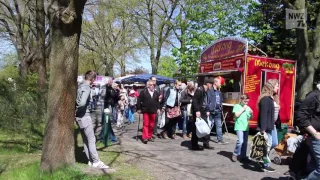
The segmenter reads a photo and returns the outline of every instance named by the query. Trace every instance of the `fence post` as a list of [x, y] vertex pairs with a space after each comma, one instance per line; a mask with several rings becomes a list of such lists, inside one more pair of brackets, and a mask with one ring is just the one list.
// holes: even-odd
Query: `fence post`
[[109, 122], [110, 118], [110, 113], [111, 113], [109, 108], [105, 108], [107, 109], [104, 109], [104, 116], [105, 120], [104, 123], [105, 123], [103, 127], [104, 127], [103, 130], [103, 142], [105, 147], [109, 146], [108, 145], [109, 139], [109, 130], [110, 132], [109, 126], [110, 120]]

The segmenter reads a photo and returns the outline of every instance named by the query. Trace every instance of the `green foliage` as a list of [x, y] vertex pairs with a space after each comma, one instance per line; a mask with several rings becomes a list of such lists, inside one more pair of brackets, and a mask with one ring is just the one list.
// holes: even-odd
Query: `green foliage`
[[[121, 151], [116, 147], [110, 147], [107, 149], [99, 152], [99, 158], [104, 162], [112, 167], [117, 172], [111, 174], [101, 175], [96, 175], [94, 171], [89, 171], [92, 169], [87, 169], [87, 164], [82, 164], [76, 163], [75, 166], [69, 167], [63, 167], [52, 173], [44, 173], [40, 171], [40, 166], [39, 164], [41, 156], [41, 152], [40, 150], [27, 153], [26, 152], [20, 143], [27, 139], [24, 135], [20, 135], [15, 137], [16, 141], [12, 141], [12, 137], [5, 131], [0, 131], [0, 175], [0, 180], [4, 179], [27, 180], [40, 179], [44, 180], [66, 179], [100, 180], [101, 179], [132, 179], [133, 176], [136, 179], [150, 179], [150, 176], [133, 165], [126, 162], [122, 155]], [[80, 133], [77, 136], [77, 146], [80, 153], [82, 153], [82, 141]], [[11, 147], [10, 149], [1, 148], [2, 147], [1, 143], [3, 142], [3, 146], [7, 145]], [[103, 149], [103, 145], [98, 143], [97, 144], [97, 149]], [[41, 142], [42, 138], [38, 138], [37, 142]], [[85, 169], [86, 175], [83, 170], [83, 169]]]
[[163, 56], [165, 57], [161, 57], [160, 60], [158, 67], [158, 73], [156, 74], [168, 77], [170, 77], [172, 78], [174, 74], [178, 69], [178, 67], [176, 63], [174, 58], [170, 56]]
[[104, 180], [107, 178], [104, 176], [92, 176], [86, 175], [78, 168], [74, 167], [70, 167], [62, 168], [58, 170], [53, 173], [44, 173], [40, 171], [39, 166], [39, 162], [37, 162], [26, 166], [25, 167], [17, 168], [7, 173], [0, 177], [0, 180], [3, 179], [3, 180], [7, 179], [24, 180], [42, 179], [43, 180], [59, 180], [64, 179], [95, 180]]
[[[215, 40], [223, 37], [240, 35], [251, 30], [246, 23], [246, 17], [248, 13], [248, 6], [254, 2], [253, 0], [245, 0], [240, 2], [236, 0], [231, 0], [226, 2], [207, 0], [183, 0], [180, 4], [179, 11], [174, 21], [174, 32], [180, 44], [172, 50], [172, 53], [179, 65], [180, 74], [175, 76], [190, 76], [197, 72], [199, 63], [200, 55], [204, 48], [209, 45]], [[255, 35], [252, 31], [250, 35]]]
[[14, 66], [5, 66], [4, 68], [0, 70], [0, 79], [11, 78], [15, 79], [19, 77], [19, 75], [18, 68]]
[[271, 57], [283, 58], [294, 59], [296, 54], [294, 52], [296, 48], [295, 30], [287, 30], [285, 26], [285, 8], [282, 6], [281, 1], [275, 0], [260, 0], [259, 3], [254, 3], [251, 5], [248, 20], [248, 22], [253, 29], [256, 33], [249, 32], [244, 34], [244, 36], [249, 38], [254, 41], [254, 43]]
[[1, 59], [2, 63], [2, 68], [6, 67], [7, 66], [16, 66], [18, 63], [18, 59], [17, 54], [9, 54], [7, 55]]
[[104, 69], [105, 69], [102, 65], [100, 61], [99, 63], [99, 58], [97, 54], [89, 51], [83, 50], [85, 49], [80, 49], [79, 54], [79, 58], [78, 73], [80, 74], [84, 74], [89, 70], [93, 70], [99, 73], [100, 74], [104, 74]]
[[[11, 69], [11, 66], [7, 66], [6, 68], [0, 71], [0, 110], [1, 114], [0, 119], [0, 130], [3, 131], [4, 130], [14, 138], [10, 140], [15, 142], [15, 137], [22, 134], [26, 137], [25, 141], [18, 143], [23, 144], [23, 148], [29, 153], [32, 149], [32, 144], [36, 139], [37, 137], [42, 136], [44, 120], [46, 109], [45, 99], [41, 98], [41, 94], [37, 87], [37, 75], [33, 74], [29, 75], [24, 78], [19, 78], [17, 74], [17, 69], [13, 70]], [[9, 68], [13, 72], [6, 74], [6, 73]], [[3, 146], [4, 148], [8, 149], [12, 148], [9, 146]], [[8, 78], [12, 78], [14, 81], [8, 81]]]

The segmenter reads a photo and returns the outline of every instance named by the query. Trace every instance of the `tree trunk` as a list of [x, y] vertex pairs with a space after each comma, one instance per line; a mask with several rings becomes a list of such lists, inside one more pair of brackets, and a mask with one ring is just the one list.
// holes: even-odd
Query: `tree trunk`
[[157, 74], [158, 68], [159, 63], [161, 54], [161, 46], [163, 45], [159, 45], [157, 49], [156, 56], [153, 62], [152, 63], [152, 74]]
[[[50, 74], [48, 100], [48, 119], [43, 144], [41, 162], [41, 170], [46, 171], [53, 171], [60, 167], [67, 165], [71, 165], [75, 163], [74, 148], [74, 140], [73, 135], [74, 129], [75, 109], [75, 105], [77, 81], [78, 59], [79, 42], [81, 30], [82, 16], [85, 0], [74, 0], [68, 1], [69, 3], [68, 7], [64, 7], [62, 3], [52, 0], [49, 8], [49, 14], [52, 36], [52, 47], [49, 59], [50, 61]], [[55, 12], [52, 8], [61, 12], [59, 13]], [[60, 17], [56, 16], [60, 13]]]
[[47, 82], [46, 60], [45, 53], [45, 20], [44, 1], [42, 0], [37, 0], [36, 3], [36, 17], [37, 37], [37, 51], [38, 75], [38, 85], [41, 92], [45, 91]]
[[25, 56], [23, 56], [21, 52], [18, 51], [20, 50], [17, 50], [18, 58], [20, 62], [19, 65], [19, 73], [20, 77], [26, 77], [28, 75], [28, 71], [30, 66], [28, 62], [28, 61]]
[[[303, 100], [307, 93], [313, 90], [314, 75], [317, 68], [318, 68], [320, 57], [319, 53], [320, 49], [320, 13], [318, 10], [316, 15], [317, 21], [316, 28], [314, 31], [314, 37], [312, 45], [313, 49], [310, 49], [307, 29], [296, 29], [297, 41], [297, 47], [296, 51], [297, 57], [297, 68], [298, 66], [297, 75], [296, 87], [297, 95], [297, 99]], [[296, 0], [294, 6], [297, 9], [305, 9], [305, 0]]]
[[126, 25], [125, 18], [126, 17], [122, 16], [122, 26], [121, 43], [122, 48], [123, 46], [124, 51], [122, 53], [120, 63], [120, 72], [121, 76], [125, 76], [126, 72], [126, 52], [125, 48], [126, 49], [125, 45], [126, 45], [125, 39], [126, 35]]
[[312, 90], [313, 79], [315, 70], [310, 64], [310, 60], [308, 56], [309, 52], [309, 46], [308, 39], [307, 30], [298, 29], [296, 30], [297, 40], [297, 47], [296, 51], [297, 57], [297, 68], [298, 66], [297, 75], [296, 87], [297, 95], [297, 99], [301, 99], [300, 100], [304, 99], [306, 94]]
[[105, 76], [108, 76], [113, 77], [114, 76], [113, 69], [114, 63], [112, 62], [105, 62], [106, 67], [105, 70]]
[[126, 72], [126, 60], [125, 55], [122, 55], [121, 60], [120, 66], [121, 76], [125, 76]]
[[150, 48], [150, 58], [152, 70], [152, 74], [157, 74], [157, 70], [158, 68], [155, 61], [155, 56], [154, 49], [152, 48]]

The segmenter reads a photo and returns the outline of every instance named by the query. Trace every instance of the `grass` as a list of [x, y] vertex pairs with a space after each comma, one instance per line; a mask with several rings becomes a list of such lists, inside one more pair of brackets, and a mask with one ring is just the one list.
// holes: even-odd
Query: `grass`
[[[53, 180], [67, 180], [71, 179], [82, 180], [98, 180], [113, 179], [117, 180], [128, 179], [144, 179], [146, 180], [153, 179], [150, 175], [131, 164], [127, 163], [124, 156], [121, 152], [119, 146], [112, 146], [104, 149], [102, 143], [97, 143], [97, 148], [102, 150], [98, 151], [100, 160], [111, 166], [111, 168], [116, 170], [114, 173], [101, 175], [102, 174], [97, 175], [93, 173], [84, 173], [83, 169], [87, 167], [87, 164], [76, 163], [75, 166], [62, 168], [52, 173], [44, 173], [40, 171], [41, 147], [41, 137], [33, 136], [27, 139], [24, 135], [9, 135], [10, 133], [0, 130], [0, 180], [44, 180], [48, 179]], [[78, 142], [78, 146], [82, 147], [82, 140], [79, 133], [77, 138]]]

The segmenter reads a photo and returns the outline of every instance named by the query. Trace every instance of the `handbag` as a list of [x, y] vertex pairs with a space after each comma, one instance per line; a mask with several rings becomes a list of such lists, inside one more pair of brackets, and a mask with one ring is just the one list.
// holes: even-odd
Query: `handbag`
[[205, 136], [210, 134], [211, 130], [210, 126], [207, 123], [204, 119], [200, 118], [196, 118], [196, 123], [195, 121], [196, 129], [196, 136], [197, 134], [198, 138], [201, 138]]
[[165, 113], [162, 113], [162, 114], [158, 116], [158, 122], [157, 126], [160, 128], [163, 128], [166, 122], [165, 123], [166, 120]]
[[187, 116], [192, 116], [192, 113], [191, 108], [192, 104], [188, 104], [187, 107]]
[[170, 119], [175, 118], [181, 116], [181, 112], [180, 108], [176, 106], [177, 107], [169, 108], [167, 110], [167, 117]]

